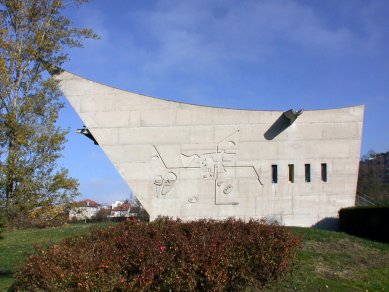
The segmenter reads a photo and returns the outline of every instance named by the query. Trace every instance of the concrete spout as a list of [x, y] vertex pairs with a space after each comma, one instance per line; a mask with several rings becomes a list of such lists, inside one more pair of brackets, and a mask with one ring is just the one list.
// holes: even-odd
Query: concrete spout
[[286, 111], [283, 113], [286, 118], [288, 119], [290, 124], [292, 124], [297, 118], [299, 116], [303, 113], [303, 109], [297, 110], [291, 109], [287, 111]]

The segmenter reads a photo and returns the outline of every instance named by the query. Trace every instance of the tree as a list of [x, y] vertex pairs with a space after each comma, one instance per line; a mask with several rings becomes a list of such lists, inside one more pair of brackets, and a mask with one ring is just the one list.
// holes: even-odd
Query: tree
[[28, 220], [29, 214], [35, 209], [44, 208], [69, 202], [77, 195], [78, 182], [74, 178], [69, 178], [67, 170], [58, 166], [57, 161], [61, 155], [67, 131], [55, 125], [60, 110], [63, 106], [59, 99], [61, 94], [58, 88], [58, 82], [49, 76], [45, 71], [48, 63], [59, 67], [67, 60], [68, 56], [64, 49], [72, 47], [82, 47], [82, 41], [86, 38], [97, 38], [92, 30], [73, 28], [69, 19], [63, 16], [62, 12], [69, 5], [79, 6], [88, 0], [68, 0], [66, 5], [62, 0], [0, 0], [0, 199], [0, 203], [5, 209], [5, 216], [8, 224], [15, 224], [24, 218]]
[[383, 153], [377, 153], [371, 150], [367, 154], [363, 156], [359, 166], [359, 170], [357, 190], [358, 195], [363, 196], [367, 196], [371, 199], [377, 204], [388, 204], [389, 200], [389, 185], [386, 178], [387, 176], [387, 160], [389, 156], [389, 152]]
[[95, 216], [95, 219], [99, 221], [102, 221], [107, 220], [108, 217], [111, 213], [111, 209], [106, 208], [102, 208], [98, 210]]
[[143, 221], [148, 222], [150, 221], [150, 219], [149, 215], [139, 201], [136, 196], [133, 196], [132, 205], [132, 212], [135, 213], [138, 218]]

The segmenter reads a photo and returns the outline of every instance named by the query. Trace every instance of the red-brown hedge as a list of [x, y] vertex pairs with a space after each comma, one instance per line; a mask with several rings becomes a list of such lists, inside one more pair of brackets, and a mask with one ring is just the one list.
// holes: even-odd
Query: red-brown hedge
[[251, 221], [247, 223], [238, 220], [230, 219], [223, 221], [203, 220], [184, 223], [166, 218], [161, 218], [152, 223], [148, 224], [137, 221], [126, 222], [116, 226], [94, 231], [87, 236], [70, 238], [47, 249], [37, 249], [36, 253], [29, 258], [27, 263], [18, 274], [13, 289], [18, 290], [39, 291], [43, 290], [52, 291], [147, 291], [191, 291], [196, 290], [207, 291], [259, 289], [279, 277], [289, 264], [295, 253], [300, 240], [284, 227], [274, 224], [269, 225], [262, 221]]

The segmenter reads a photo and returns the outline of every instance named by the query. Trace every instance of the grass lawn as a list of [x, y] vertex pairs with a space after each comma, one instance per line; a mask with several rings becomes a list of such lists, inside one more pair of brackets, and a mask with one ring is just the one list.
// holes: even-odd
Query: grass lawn
[[350, 236], [344, 233], [327, 231], [315, 229], [292, 227], [294, 233], [300, 235], [303, 239], [303, 244], [298, 254], [292, 269], [288, 274], [269, 289], [269, 291], [389, 291], [389, 244], [381, 243]]
[[[280, 280], [271, 287], [267, 291], [389, 291], [389, 244], [375, 242], [354, 237], [338, 232], [332, 232], [307, 228], [290, 228], [304, 239], [292, 269]], [[4, 238], [0, 240], [0, 291], [6, 291], [13, 281], [13, 276], [18, 267], [22, 264], [28, 254], [33, 252], [33, 245], [38, 244], [46, 245], [61, 240], [66, 237], [85, 234], [92, 228], [108, 226], [107, 222], [98, 224], [84, 224], [72, 225], [61, 228], [35, 229], [7, 232], [3, 233]]]
[[5, 232], [1, 234], [4, 239], [0, 239], [0, 291], [5, 291], [9, 288], [13, 281], [13, 277], [18, 268], [24, 261], [29, 254], [33, 253], [34, 249], [34, 245], [48, 245], [59, 241], [67, 237], [86, 234], [87, 232], [93, 228], [104, 227], [114, 223], [89, 223], [85, 224], [73, 224], [58, 228], [34, 229], [21, 230], [9, 232]]

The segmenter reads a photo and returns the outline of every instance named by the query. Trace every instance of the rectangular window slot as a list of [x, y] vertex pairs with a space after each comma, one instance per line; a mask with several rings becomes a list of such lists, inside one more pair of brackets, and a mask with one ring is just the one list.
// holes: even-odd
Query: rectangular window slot
[[311, 169], [310, 164], [305, 164], [305, 182], [311, 182]]
[[278, 174], [277, 165], [272, 165], [272, 183], [277, 183], [278, 181]]
[[294, 183], [294, 164], [290, 164], [288, 165], [289, 175], [289, 182]]
[[323, 182], [327, 182], [327, 165], [326, 163], [322, 163], [321, 166], [321, 179]]

